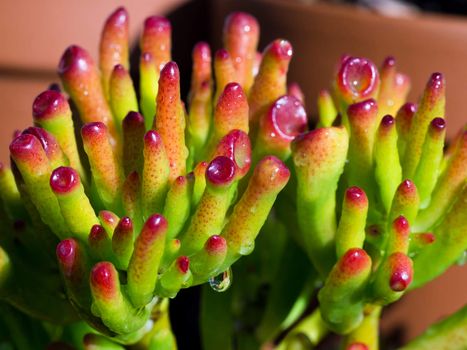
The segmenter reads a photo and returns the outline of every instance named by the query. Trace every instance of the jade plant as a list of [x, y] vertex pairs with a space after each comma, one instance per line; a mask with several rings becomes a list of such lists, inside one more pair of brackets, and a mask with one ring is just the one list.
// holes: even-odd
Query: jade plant
[[[315, 129], [296, 136], [291, 145], [291, 157], [287, 161], [293, 172], [291, 180], [276, 201], [274, 212], [264, 227], [254, 253], [234, 267], [243, 284], [234, 286], [228, 297], [211, 296], [204, 299], [208, 327], [204, 329], [205, 348], [218, 349], [224, 340], [209, 338], [209, 330], [215, 323], [207, 318], [220, 306], [231, 313], [222, 319], [225, 325], [236, 324], [234, 330], [223, 332], [223, 336], [243, 349], [264, 347], [282, 349], [310, 349], [317, 345], [330, 333], [342, 335], [342, 349], [379, 349], [379, 321], [382, 308], [398, 300], [405, 292], [422, 286], [439, 276], [455, 263], [463, 263], [467, 246], [467, 134], [464, 128], [445, 150], [446, 123], [445, 118], [445, 80], [441, 73], [433, 73], [418, 104], [405, 102], [410, 86], [409, 78], [397, 70], [394, 58], [388, 57], [379, 70], [369, 59], [343, 56], [337, 66], [331, 89], [321, 91], [318, 100], [318, 121]], [[406, 349], [462, 349], [466, 347], [466, 307], [409, 345]]]
[[[311, 123], [304, 108], [304, 96], [297, 84], [287, 84], [287, 71], [293, 53], [290, 42], [278, 38], [258, 53], [259, 25], [255, 18], [245, 13], [232, 13], [224, 23], [223, 47], [212, 55], [208, 43], [200, 42], [193, 49], [191, 87], [184, 107], [180, 90], [180, 75], [177, 64], [171, 60], [171, 24], [165, 17], [147, 17], [140, 37], [139, 86], [135, 88], [129, 65], [129, 18], [125, 8], [118, 8], [106, 21], [101, 35], [98, 64], [84, 48], [74, 45], [66, 49], [57, 67], [62, 86], [53, 85], [33, 101], [33, 126], [15, 134], [10, 146], [11, 166], [0, 165], [0, 339], [7, 348], [20, 349], [56, 348], [63, 349], [177, 349], [168, 314], [169, 303], [182, 289], [205, 284], [201, 301], [201, 332], [205, 349], [256, 349], [262, 346], [283, 349], [310, 349], [331, 332], [343, 335], [344, 349], [378, 349], [378, 322], [382, 307], [396, 301], [409, 289], [420, 287], [440, 275], [462, 257], [467, 247], [467, 137], [464, 129], [444, 152], [446, 123], [444, 119], [445, 85], [443, 74], [433, 73], [418, 105], [405, 102], [410, 85], [408, 77], [398, 72], [393, 58], [388, 58], [379, 71], [368, 59], [345, 56], [339, 62], [331, 91], [323, 90], [318, 99], [319, 120], [315, 130], [307, 131]], [[448, 346], [452, 349], [465, 348], [465, 308], [407, 346], [409, 350]], [[316, 290], [318, 303], [314, 311], [310, 309]]]
[[[323, 126], [300, 136], [294, 140], [292, 156], [296, 177], [296, 210], [299, 230], [297, 239], [303, 246], [323, 284], [317, 295], [319, 303], [319, 322], [324, 322], [326, 329], [344, 335], [344, 349], [378, 349], [378, 321], [381, 308], [397, 300], [408, 290], [420, 287], [438, 276], [462, 258], [467, 246], [467, 186], [467, 133], [462, 130], [447, 152], [443, 154], [446, 128], [445, 115], [445, 81], [442, 74], [434, 73], [429, 79], [418, 105], [404, 102], [410, 86], [409, 79], [398, 71], [392, 57], [387, 58], [379, 71], [368, 59], [345, 56], [339, 64], [331, 94], [323, 92], [318, 101], [320, 112], [319, 124]], [[461, 349], [467, 345], [465, 337], [456, 340], [447, 335], [444, 346]], [[310, 333], [309, 341], [315, 343], [319, 337]], [[336, 110], [341, 121], [335, 122]], [[465, 323], [457, 325], [465, 330]], [[329, 98], [332, 94], [335, 108]]]

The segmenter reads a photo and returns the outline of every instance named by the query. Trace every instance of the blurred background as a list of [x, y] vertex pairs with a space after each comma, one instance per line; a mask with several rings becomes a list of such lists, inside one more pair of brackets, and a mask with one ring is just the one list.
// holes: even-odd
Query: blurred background
[[[0, 3], [0, 101], [2, 109], [0, 133], [0, 161], [8, 162], [8, 145], [15, 129], [23, 129], [31, 123], [31, 107], [33, 99], [51, 83], [58, 80], [55, 71], [62, 52], [71, 44], [77, 44], [86, 48], [96, 57], [100, 31], [105, 19], [117, 6], [124, 5], [130, 13], [133, 44], [136, 49], [140, 27], [144, 18], [152, 14], [168, 15], [173, 25], [173, 59], [179, 64], [185, 95], [189, 84], [192, 46], [199, 40], [209, 41], [214, 49], [220, 47], [222, 22], [227, 14], [235, 10], [248, 11], [258, 18], [261, 28], [260, 49], [273, 39], [280, 37], [288, 39], [294, 47], [294, 57], [291, 64], [289, 78], [299, 83], [306, 94], [307, 109], [313, 115], [316, 109], [315, 102], [319, 89], [329, 86], [335, 64], [343, 53], [368, 57], [379, 65], [387, 55], [394, 55], [401, 70], [412, 78], [412, 91], [408, 99], [416, 103], [430, 74], [437, 71], [444, 73], [447, 80], [447, 102], [448, 136], [452, 137], [459, 128], [466, 123], [467, 71], [467, 16], [467, 0], [417, 0], [407, 1], [383, 0], [329, 1], [297, 0], [202, 0], [198, 1], [178, 0], [98, 1], [88, 0], [72, 1], [50, 0], [34, 1], [18, 0], [14, 1], [4, 0]], [[382, 330], [400, 329], [404, 342], [421, 333], [428, 325], [459, 308], [467, 302], [467, 268], [456, 267], [423, 289], [409, 294], [386, 312]], [[181, 305], [185, 308], [197, 306]], [[174, 327], [187, 327], [183, 324]]]

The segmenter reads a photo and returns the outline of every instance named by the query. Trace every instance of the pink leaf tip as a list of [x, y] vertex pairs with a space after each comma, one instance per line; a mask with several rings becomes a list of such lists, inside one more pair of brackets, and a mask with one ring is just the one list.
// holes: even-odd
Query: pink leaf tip
[[185, 274], [188, 271], [190, 262], [189, 258], [186, 256], [182, 256], [177, 259], [177, 265], [181, 273]]
[[59, 167], [52, 172], [50, 179], [50, 185], [54, 193], [60, 194], [64, 194], [69, 193], [75, 189], [79, 185], [80, 181], [78, 173], [73, 168], [69, 167]]
[[53, 116], [62, 109], [68, 105], [67, 101], [64, 95], [59, 92], [52, 90], [46, 90], [37, 96], [33, 103], [32, 112], [33, 110], [33, 117], [37, 119], [45, 119], [49, 117]]
[[342, 61], [337, 77], [337, 87], [347, 103], [371, 97], [376, 92], [379, 82], [379, 75], [376, 66], [369, 60], [365, 58], [353, 57], [346, 56]]
[[206, 179], [211, 183], [215, 185], [223, 185], [230, 184], [233, 179], [234, 179], [235, 175], [235, 168], [236, 170], [235, 164], [232, 159], [225, 156], [219, 156], [214, 158], [208, 166], [206, 170]]

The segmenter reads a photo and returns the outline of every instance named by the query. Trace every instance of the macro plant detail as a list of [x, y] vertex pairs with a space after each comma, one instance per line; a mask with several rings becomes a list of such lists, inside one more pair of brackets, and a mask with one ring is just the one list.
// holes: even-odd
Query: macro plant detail
[[[12, 349], [62, 348], [85, 349], [177, 349], [168, 314], [169, 302], [182, 289], [204, 284], [201, 302], [201, 332], [205, 349], [310, 349], [331, 332], [343, 335], [343, 349], [379, 349], [378, 323], [382, 307], [398, 300], [406, 291], [425, 285], [463, 257], [467, 248], [467, 133], [463, 129], [445, 151], [445, 80], [441, 73], [432, 74], [418, 104], [405, 103], [411, 80], [397, 70], [394, 58], [387, 58], [379, 71], [369, 59], [344, 56], [337, 66], [333, 86], [318, 96], [318, 125], [310, 131], [301, 88], [287, 82], [287, 70], [293, 54], [290, 42], [278, 38], [258, 53], [259, 25], [254, 17], [240, 12], [231, 14], [224, 24], [223, 45], [212, 56], [209, 44], [200, 42], [193, 49], [191, 86], [186, 106], [182, 100], [178, 65], [171, 60], [171, 24], [166, 18], [155, 16], [146, 19], [140, 39], [139, 86], [135, 88], [129, 65], [129, 16], [123, 7], [111, 13], [102, 30], [97, 64], [85, 49], [75, 45], [66, 48], [57, 67], [64, 93], [55, 84], [36, 98], [32, 107], [34, 126], [16, 133], [10, 145], [11, 167], [0, 165], [0, 221], [0, 330], [0, 339], [9, 339]], [[449, 346], [461, 349], [467, 342], [464, 335], [466, 312], [465, 308], [406, 346], [405, 350]], [[306, 309], [317, 291], [318, 306], [313, 312]]]
[[[229, 287], [222, 278], [236, 260], [252, 251], [255, 239], [269, 212], [278, 193], [287, 183], [290, 172], [281, 160], [262, 149], [252, 148], [249, 135], [249, 97], [255, 99], [257, 108], [267, 109], [275, 99], [266, 82], [253, 82], [258, 32], [240, 33], [242, 21], [256, 22], [252, 17], [241, 13], [232, 15], [226, 24], [225, 48], [216, 53], [214, 65], [216, 85], [213, 82], [209, 44], [199, 43], [193, 50], [193, 74], [187, 114], [180, 96], [180, 77], [177, 64], [171, 61], [171, 25], [167, 19], [155, 16], [146, 19], [140, 42], [140, 88], [137, 94], [129, 72], [128, 13], [120, 7], [106, 21], [101, 36], [99, 60], [97, 65], [86, 50], [76, 45], [67, 48], [59, 62], [58, 71], [64, 90], [70, 98], [56, 88], [42, 92], [33, 103], [34, 126], [16, 134], [10, 146], [11, 168], [1, 167], [2, 218], [5, 229], [2, 233], [1, 288], [2, 301], [33, 317], [59, 324], [81, 319], [87, 322], [89, 334], [84, 341], [86, 349], [110, 342], [96, 333], [105, 335], [122, 344], [139, 344], [148, 348], [176, 348], [167, 315], [168, 299], [175, 297], [180, 289], [208, 282], [216, 289]], [[290, 48], [287, 42], [277, 41], [266, 50], [259, 76], [270, 80], [270, 67], [287, 66]], [[259, 135], [286, 124], [293, 126], [294, 114], [282, 120], [274, 120], [264, 127], [257, 127]], [[294, 111], [296, 101], [285, 98], [280, 107]], [[289, 138], [296, 131], [285, 129], [283, 134]], [[284, 71], [277, 85], [286, 84]], [[303, 113], [297, 123], [307, 124]], [[276, 114], [276, 106], [269, 113]]]
[[[336, 107], [330, 109], [329, 93], [323, 92], [318, 101], [320, 113], [319, 123], [322, 127], [297, 137], [293, 144], [292, 155], [297, 181], [296, 204], [298, 224], [300, 228], [298, 240], [302, 243], [319, 277], [324, 283], [318, 294], [320, 316], [329, 330], [345, 335], [344, 342], [347, 349], [361, 348], [378, 349], [378, 320], [381, 307], [398, 300], [407, 290], [420, 287], [437, 277], [464, 255], [467, 244], [466, 225], [467, 134], [462, 130], [443, 155], [446, 124], [444, 117], [446, 83], [442, 74], [434, 73], [429, 79], [418, 105], [404, 102], [410, 86], [409, 78], [398, 72], [393, 57], [387, 58], [379, 71], [369, 60], [353, 57], [343, 57], [338, 67], [332, 94]], [[333, 125], [335, 110], [339, 111], [340, 122]], [[465, 339], [449, 346], [461, 348], [465, 343]]]

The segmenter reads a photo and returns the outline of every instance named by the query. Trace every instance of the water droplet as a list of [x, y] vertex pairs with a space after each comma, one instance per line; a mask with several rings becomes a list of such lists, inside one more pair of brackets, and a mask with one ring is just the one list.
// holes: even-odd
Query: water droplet
[[230, 267], [225, 271], [216, 276], [209, 279], [209, 284], [212, 289], [217, 292], [225, 292], [230, 286], [232, 282], [232, 278], [233, 276], [231, 268]]
[[252, 242], [246, 242], [240, 246], [239, 253], [242, 255], [247, 255], [251, 254], [254, 249], [255, 245], [254, 241], [250, 241]]
[[461, 255], [457, 261], [457, 265], [462, 266], [466, 264], [467, 262], [467, 251], [464, 251]]

